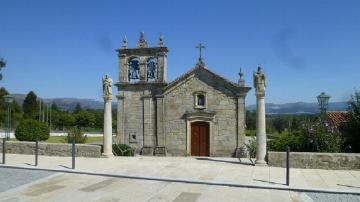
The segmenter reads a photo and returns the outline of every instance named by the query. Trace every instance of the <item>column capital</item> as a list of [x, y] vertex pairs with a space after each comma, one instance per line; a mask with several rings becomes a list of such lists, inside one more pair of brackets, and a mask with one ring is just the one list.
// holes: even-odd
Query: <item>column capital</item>
[[104, 97], [104, 102], [112, 101], [112, 96], [104, 96], [103, 99]]
[[255, 95], [257, 96], [255, 97], [261, 98], [265, 97], [265, 91], [256, 91]]

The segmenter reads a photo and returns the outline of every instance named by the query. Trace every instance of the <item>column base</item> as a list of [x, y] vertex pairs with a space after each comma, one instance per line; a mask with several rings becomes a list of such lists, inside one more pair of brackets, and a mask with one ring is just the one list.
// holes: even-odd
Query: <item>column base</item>
[[154, 155], [155, 156], [166, 156], [166, 147], [162, 146], [158, 146], [155, 148]]
[[268, 166], [266, 161], [264, 160], [255, 160], [255, 166]]
[[154, 151], [153, 147], [148, 146], [144, 146], [141, 150], [140, 154], [146, 156], [153, 156], [154, 152]]
[[101, 157], [108, 158], [114, 157], [114, 154], [112, 153], [103, 153], [102, 152]]

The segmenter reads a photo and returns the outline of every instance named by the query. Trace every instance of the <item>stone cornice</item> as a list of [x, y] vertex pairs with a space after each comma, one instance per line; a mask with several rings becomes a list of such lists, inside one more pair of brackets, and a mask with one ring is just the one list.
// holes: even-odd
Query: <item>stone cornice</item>
[[114, 84], [115, 86], [119, 87], [136, 86], [150, 86], [163, 87], [167, 85], [167, 83], [165, 82], [152, 82], [141, 81], [132, 83], [128, 82], [118, 82]]
[[194, 111], [186, 111], [184, 115], [187, 120], [204, 120], [213, 121], [214, 117], [215, 117], [215, 113], [214, 111], [200, 110], [196, 110]]
[[125, 55], [129, 56], [134, 55], [140, 55], [146, 56], [151, 55], [162, 54], [164, 55], [169, 51], [167, 47], [155, 47], [151, 48], [134, 48], [128, 49], [130, 48], [125, 49], [125, 48], [120, 49], [116, 49], [117, 53], [118, 51], [118, 56], [120, 57]]

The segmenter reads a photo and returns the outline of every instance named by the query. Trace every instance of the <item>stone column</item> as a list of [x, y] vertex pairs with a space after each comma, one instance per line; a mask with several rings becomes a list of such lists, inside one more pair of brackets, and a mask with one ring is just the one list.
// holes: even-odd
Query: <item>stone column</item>
[[267, 142], [266, 133], [265, 107], [265, 95], [266, 79], [265, 75], [262, 70], [261, 67], [258, 67], [258, 71], [254, 74], [254, 86], [256, 90], [256, 107], [257, 105], [256, 112], [256, 139], [257, 143], [256, 152], [256, 162], [254, 162], [258, 165], [265, 165], [266, 163], [265, 159], [266, 153], [266, 146]]
[[104, 102], [104, 126], [103, 147], [103, 151], [102, 155], [106, 157], [110, 157], [113, 156], [112, 149], [112, 113], [111, 109], [112, 101], [112, 92], [111, 88], [112, 84], [112, 81], [108, 75], [106, 75], [103, 79]]

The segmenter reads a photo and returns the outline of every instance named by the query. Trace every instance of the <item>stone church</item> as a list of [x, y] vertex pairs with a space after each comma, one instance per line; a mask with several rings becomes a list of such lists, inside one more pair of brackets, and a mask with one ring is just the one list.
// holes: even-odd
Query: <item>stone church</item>
[[120, 143], [127, 144], [136, 149], [137, 152], [143, 155], [192, 156], [239, 156], [244, 153], [245, 129], [245, 97], [251, 88], [244, 85], [243, 72], [239, 72], [240, 78], [238, 83], [230, 81], [215, 73], [204, 64], [201, 55], [202, 45], [197, 46], [200, 50], [200, 57], [194, 68], [170, 82], [166, 80], [168, 48], [164, 44], [162, 34], [156, 47], [150, 47], [142, 32], [135, 48], [129, 48], [126, 37], [123, 41], [122, 47], [117, 50], [119, 59], [119, 81], [115, 84], [118, 88], [117, 97], [117, 136]]

